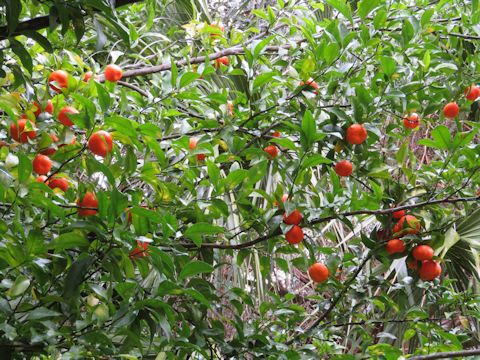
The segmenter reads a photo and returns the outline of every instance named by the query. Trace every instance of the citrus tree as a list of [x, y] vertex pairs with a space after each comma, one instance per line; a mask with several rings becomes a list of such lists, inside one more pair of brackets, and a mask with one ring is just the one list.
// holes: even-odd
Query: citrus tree
[[0, 0], [0, 213], [0, 350], [4, 359], [316, 359], [430, 359], [480, 354], [478, 292], [480, 232], [480, 160], [478, 99], [480, 14], [478, 1], [283, 1], [255, 4], [246, 1], [237, 7], [202, 1], [40, 1]]

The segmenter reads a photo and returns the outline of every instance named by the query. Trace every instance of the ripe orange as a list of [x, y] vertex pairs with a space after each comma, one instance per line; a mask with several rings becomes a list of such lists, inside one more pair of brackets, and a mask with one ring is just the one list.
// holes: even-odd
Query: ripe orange
[[[312, 78], [308, 79], [306, 84], [309, 85], [314, 88], [318, 90], [319, 90], [319, 88], [316, 82], [311, 79]], [[304, 81], [300, 81], [299, 86], [305, 85], [305, 82]], [[318, 95], [316, 91], [315, 94], [317, 94]]]
[[426, 245], [419, 245], [414, 249], [412, 253], [414, 258], [417, 260], [422, 261], [427, 260], [431, 260], [434, 254], [433, 250], [430, 246]]
[[220, 64], [227, 66], [229, 65], [229, 61], [228, 57], [224, 56], [225, 57], [221, 57], [215, 60], [214, 67], [216, 68], [220, 68], [221, 66]]
[[[14, 122], [11, 126], [10, 129], [10, 133], [12, 137], [15, 141], [23, 143], [27, 143], [29, 139], [33, 140], [35, 137], [37, 133], [36, 131], [24, 131], [24, 129], [28, 120], [24, 118], [17, 120], [18, 126], [18, 130]], [[33, 128], [36, 129], [36, 125], [32, 123]]]
[[[95, 196], [94, 194], [90, 193], [87, 192], [84, 196], [82, 200], [78, 199], [77, 200], [77, 205], [83, 207], [87, 207], [98, 208], [98, 200]], [[99, 212], [95, 210], [85, 209], [77, 209], [78, 214], [81, 216], [90, 216], [95, 215]]]
[[71, 142], [70, 143], [70, 144], [60, 144], [59, 143], [58, 148], [60, 148], [67, 145], [74, 145], [76, 142], [76, 137], [77, 136], [73, 135], [73, 138]]
[[298, 225], [302, 221], [303, 217], [301, 213], [297, 210], [294, 210], [288, 217], [286, 213], [284, 213], [284, 220], [283, 220], [286, 224], [293, 225]]
[[297, 225], [293, 225], [293, 226], [285, 235], [287, 242], [292, 245], [302, 242], [303, 238], [303, 232], [301, 228]]
[[[92, 76], [93, 75], [92, 71], [88, 71], [88, 72], [84, 74], [84, 78], [83, 80], [84, 82], [88, 82], [88, 81]], [[98, 75], [97, 77], [95, 74], [94, 79], [98, 79]]]
[[427, 281], [432, 280], [440, 276], [441, 272], [441, 266], [436, 262], [432, 260], [428, 260], [423, 262], [418, 272], [419, 276], [422, 280]]
[[266, 147], [265, 146], [264, 151], [269, 154], [268, 159], [273, 159], [277, 157], [279, 152], [277, 147], [273, 145], [270, 145]]
[[275, 137], [279, 137], [280, 136], [280, 132], [276, 131], [270, 136]]
[[312, 265], [311, 265], [309, 269], [309, 274], [311, 279], [315, 282], [322, 282], [328, 279], [329, 273], [329, 272], [328, 268], [324, 265], [320, 263], [316, 263]]
[[453, 102], [446, 104], [443, 109], [443, 113], [445, 117], [450, 118], [455, 118], [459, 113], [459, 108], [457, 104]]
[[138, 245], [134, 250], [129, 253], [129, 257], [133, 262], [134, 258], [141, 258], [142, 256], [149, 257], [151, 256], [148, 253], [148, 246], [146, 242], [144, 242], [137, 240], [137, 245]]
[[[56, 70], [51, 73], [48, 80], [49, 86], [54, 90], [60, 93], [62, 88], [68, 88], [68, 74], [66, 71], [62, 70]], [[60, 88], [51, 83], [55, 81], [56, 81], [60, 87]]]
[[465, 94], [467, 99], [473, 101], [477, 99], [480, 95], [480, 88], [474, 85], [465, 90], [464, 94]]
[[37, 177], [36, 180], [38, 182], [44, 183], [48, 186], [49, 185], [49, 181], [45, 181], [47, 180], [47, 176], [45, 175], [41, 175]]
[[122, 70], [119, 66], [114, 64], [111, 64], [106, 66], [105, 71], [105, 79], [111, 82], [116, 82], [122, 78]]
[[339, 162], [335, 165], [334, 171], [335, 171], [337, 175], [345, 177], [347, 177], [351, 175], [353, 171], [353, 167], [352, 163], [346, 160]]
[[407, 261], [407, 265], [410, 269], [415, 270], [418, 268], [418, 261], [416, 260], [412, 260], [414, 261]]
[[89, 138], [88, 145], [89, 150], [93, 153], [102, 157], [105, 157], [108, 153], [112, 151], [113, 145], [111, 134], [105, 131], [101, 130], [95, 133]]
[[33, 170], [38, 174], [46, 174], [50, 171], [52, 166], [52, 162], [48, 156], [44, 155], [39, 155], [34, 158], [33, 163]]
[[54, 109], [52, 103], [49, 99], [47, 103], [44, 110], [42, 111], [40, 104], [34, 101], [33, 104], [36, 108], [37, 109], [34, 113], [34, 114], [37, 119], [39, 115], [43, 112], [45, 112], [51, 114], [52, 114]]
[[[56, 152], [56, 148], [51, 146], [48, 147], [40, 149], [40, 153], [43, 155], [51, 156], [52, 155]], [[49, 134], [52, 140], [52, 143], [54, 143], [58, 141], [58, 138], [53, 134]]]
[[[398, 223], [394, 226], [393, 230], [393, 234], [397, 234], [397, 236], [403, 236], [407, 234], [417, 234], [420, 229], [420, 221], [414, 216], [410, 215], [406, 215], [402, 217], [401, 217]], [[407, 226], [403, 229], [404, 225], [403, 224], [405, 220], [407, 222]]]
[[400, 211], [393, 212], [392, 214], [392, 218], [395, 219], [399, 219], [405, 215], [405, 211], [404, 210], [400, 210]]
[[[224, 26], [221, 24], [213, 23], [209, 25], [214, 28], [218, 28], [223, 34], [224, 30]], [[222, 35], [212, 33], [209, 35], [213, 38], [220, 38], [221, 36]]]
[[352, 124], [347, 130], [346, 137], [346, 141], [352, 144], [358, 145], [364, 142], [367, 137], [367, 132], [365, 128], [360, 124]]
[[388, 242], [386, 246], [386, 250], [390, 255], [396, 253], [401, 253], [405, 251], [405, 245], [403, 241], [399, 239], [395, 239], [388, 241]]
[[51, 189], [59, 188], [60, 189], [64, 192], [66, 192], [69, 186], [68, 182], [63, 178], [54, 178], [52, 179], [51, 179], [48, 185]]
[[58, 118], [60, 122], [61, 123], [65, 126], [69, 127], [73, 125], [75, 124], [70, 120], [70, 119], [67, 114], [71, 113], [76, 114], [80, 113], [79, 112], [78, 110], [71, 106], [66, 106], [64, 107], [63, 107], [58, 115]]
[[[194, 138], [191, 138], [190, 141], [189, 148], [190, 150], [196, 147], [197, 143], [198, 143], [198, 139]], [[204, 154], [197, 154], [197, 161], [203, 161], [206, 157], [206, 155]]]
[[405, 116], [403, 119], [403, 123], [406, 128], [413, 129], [419, 126], [420, 122], [420, 119], [418, 114], [416, 113], [412, 113], [410, 116], [406, 115]]

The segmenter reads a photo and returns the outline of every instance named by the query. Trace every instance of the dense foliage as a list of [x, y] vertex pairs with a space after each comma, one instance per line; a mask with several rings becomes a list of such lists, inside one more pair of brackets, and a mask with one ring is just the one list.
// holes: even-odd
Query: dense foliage
[[250, 1], [219, 15], [206, 1], [72, 1], [0, 0], [0, 343], [1, 359], [322, 359], [396, 359], [452, 351], [458, 356], [478, 354], [480, 317], [478, 289], [480, 234], [480, 171], [480, 157], [478, 96], [480, 15], [478, 0], [465, 1], [282, 1], [252, 5]]

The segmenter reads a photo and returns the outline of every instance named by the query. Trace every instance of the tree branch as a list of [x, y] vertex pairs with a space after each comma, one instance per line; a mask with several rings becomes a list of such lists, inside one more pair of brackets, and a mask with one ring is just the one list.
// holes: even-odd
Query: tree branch
[[[37, 31], [49, 27], [50, 25], [49, 15], [46, 15], [34, 18], [19, 23], [13, 33], [9, 34], [8, 30], [8, 26], [4, 26], [0, 27], [0, 41], [12, 37], [18, 36], [22, 34], [27, 31]], [[117, 0], [115, 3], [115, 8], [134, 3], [144, 1], [142, 0]], [[96, 9], [94, 11], [99, 12], [101, 11]], [[84, 16], [88, 15], [85, 12]]]
[[463, 357], [476, 355], [480, 355], [480, 349], [467, 349], [469, 350], [454, 351], [442, 352], [438, 353], [434, 353], [426, 355], [416, 356], [410, 357], [407, 359], [412, 360], [428, 360], [432, 359], [451, 358]]

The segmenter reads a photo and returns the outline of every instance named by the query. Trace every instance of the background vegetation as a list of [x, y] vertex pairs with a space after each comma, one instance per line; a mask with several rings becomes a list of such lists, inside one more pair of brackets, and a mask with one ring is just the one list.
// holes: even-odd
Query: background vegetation
[[[478, 205], [480, 184], [479, 103], [466, 99], [464, 92], [479, 79], [479, 1], [400, 1], [364, 0], [348, 3], [342, 0], [310, 1], [246, 2], [233, 6], [199, 0], [43, 1], [0, 0], [0, 141], [0, 201], [0, 350], [4, 359], [396, 359], [429, 359], [479, 354], [479, 278], [480, 216]], [[422, 281], [417, 271], [407, 267], [413, 247], [421, 243], [431, 246], [443, 270], [439, 279]], [[403, 236], [406, 251], [391, 256], [384, 250], [397, 221], [391, 214], [402, 210], [420, 220], [420, 233]], [[69, 183], [66, 192], [37, 181], [32, 162], [42, 148], [55, 149], [48, 179], [63, 178]], [[87, 141], [99, 129], [112, 133], [114, 148], [105, 158], [92, 154]], [[284, 240], [291, 226], [283, 222], [283, 213], [300, 210], [304, 240], [296, 246]], [[29, 119], [25, 129], [38, 128], [35, 138], [20, 144], [12, 139], [10, 129], [23, 116]], [[348, 126], [360, 122], [369, 134], [361, 145], [352, 145], [345, 140]], [[88, 192], [97, 194], [96, 216], [78, 216], [78, 210], [89, 210], [76, 202]], [[60, 68], [68, 73], [68, 86], [56, 93], [48, 84], [49, 75]], [[330, 275], [325, 282], [313, 283], [307, 271], [316, 261], [327, 265]], [[58, 122], [60, 110], [69, 104], [79, 110], [70, 128]], [[124, 69], [121, 81], [105, 81], [104, 68], [112, 62]], [[354, 165], [350, 177], [339, 177], [333, 167], [345, 159]], [[404, 127], [404, 115], [418, 112], [421, 124], [412, 130]], [[446, 118], [441, 109], [452, 101], [461, 108], [457, 117]], [[35, 115], [34, 100], [44, 108], [50, 99], [54, 112]], [[280, 150], [273, 160], [263, 149], [271, 144]], [[214, 61], [227, 56], [227, 66]], [[303, 84], [311, 79], [319, 89]], [[82, 81], [89, 70], [95, 76]], [[224, 24], [223, 32], [212, 24]], [[54, 144], [50, 133], [60, 138]]]

